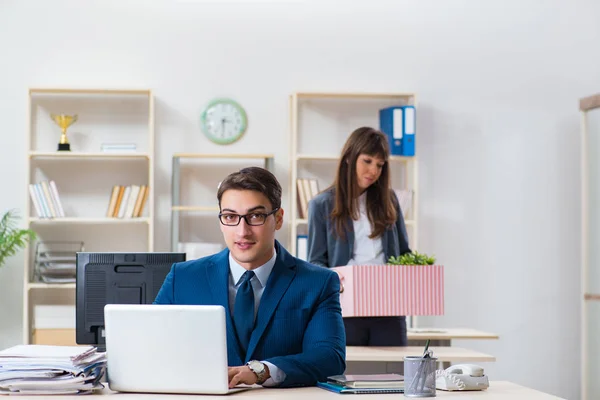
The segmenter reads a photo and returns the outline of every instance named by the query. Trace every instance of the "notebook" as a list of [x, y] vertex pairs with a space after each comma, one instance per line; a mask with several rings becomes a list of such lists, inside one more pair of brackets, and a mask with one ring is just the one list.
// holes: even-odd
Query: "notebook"
[[328, 377], [329, 382], [349, 388], [404, 388], [404, 378], [402, 375], [390, 373], [391, 374], [376, 374], [342, 375], [337, 375]]
[[317, 386], [323, 389], [331, 391], [336, 393], [343, 394], [375, 394], [398, 393], [404, 393], [404, 388], [350, 388], [339, 385], [329, 382], [318, 382]]

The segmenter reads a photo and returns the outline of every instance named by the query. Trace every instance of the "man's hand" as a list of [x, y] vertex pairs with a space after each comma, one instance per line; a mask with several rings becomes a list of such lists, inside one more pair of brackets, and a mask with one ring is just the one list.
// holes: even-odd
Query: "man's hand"
[[257, 375], [247, 366], [242, 366], [238, 367], [228, 367], [229, 388], [232, 388], [239, 384], [246, 384], [251, 385], [256, 384], [257, 380]]
[[[252, 385], [257, 384], [258, 376], [247, 366], [241, 366], [237, 367], [228, 367], [229, 388], [233, 388], [237, 385], [242, 384]], [[265, 381], [270, 378], [270, 374], [269, 369], [267, 365], [265, 365], [265, 373], [266, 371]]]
[[[242, 366], [238, 367], [228, 367], [229, 388], [232, 388], [239, 384], [243, 384], [252, 385], [256, 384], [258, 379], [256, 374], [247, 366]], [[265, 366], [267, 374], [267, 379], [270, 377], [268, 367]]]

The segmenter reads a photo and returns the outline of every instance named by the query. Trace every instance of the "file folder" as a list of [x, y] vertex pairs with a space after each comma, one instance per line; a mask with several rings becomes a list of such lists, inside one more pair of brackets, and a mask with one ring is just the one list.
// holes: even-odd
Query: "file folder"
[[389, 107], [380, 110], [379, 113], [380, 130], [387, 135], [390, 146], [390, 154], [399, 156], [402, 155], [403, 124], [403, 109], [400, 107]]
[[415, 106], [403, 106], [403, 128], [402, 151], [402, 156], [415, 156], [415, 135], [416, 131], [415, 127], [416, 123]]
[[379, 110], [380, 130], [388, 136], [390, 147], [390, 151], [391, 155], [402, 156], [415, 156], [416, 111], [414, 106], [393, 106]]

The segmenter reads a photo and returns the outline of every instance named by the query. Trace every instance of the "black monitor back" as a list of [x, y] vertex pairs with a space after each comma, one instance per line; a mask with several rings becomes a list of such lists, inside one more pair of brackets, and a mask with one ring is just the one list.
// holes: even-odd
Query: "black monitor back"
[[185, 253], [160, 253], [150, 252], [146, 253], [104, 252], [77, 252], [76, 257], [76, 343], [81, 344], [91, 344], [104, 348], [104, 305], [109, 304], [149, 304], [154, 301], [173, 263], [185, 261], [186, 257]]

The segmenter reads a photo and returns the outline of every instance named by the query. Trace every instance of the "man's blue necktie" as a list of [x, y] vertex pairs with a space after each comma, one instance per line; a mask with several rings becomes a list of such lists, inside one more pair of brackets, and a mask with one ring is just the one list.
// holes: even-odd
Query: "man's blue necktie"
[[254, 326], [254, 292], [251, 284], [251, 280], [256, 274], [252, 271], [246, 271], [242, 277], [242, 281], [237, 291], [234, 309], [234, 322], [237, 335], [243, 351], [243, 358], [245, 358], [250, 339]]

